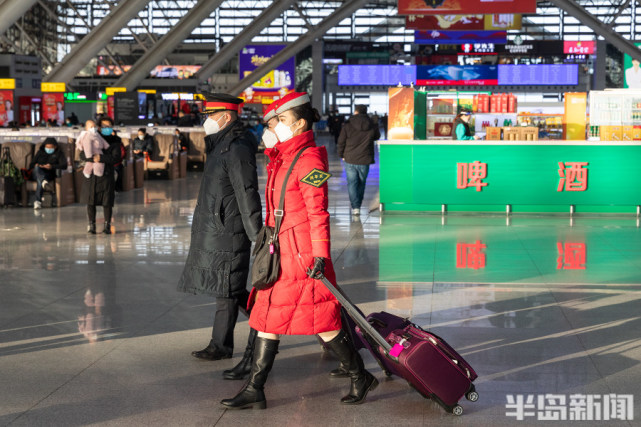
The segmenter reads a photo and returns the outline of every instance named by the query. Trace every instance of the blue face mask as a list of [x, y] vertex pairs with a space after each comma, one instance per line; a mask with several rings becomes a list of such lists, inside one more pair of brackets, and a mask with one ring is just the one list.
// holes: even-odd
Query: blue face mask
[[101, 128], [101, 134], [105, 136], [109, 136], [113, 134], [113, 129], [110, 127], [105, 127]]
[[53, 154], [55, 151], [55, 149], [53, 148], [45, 148], [45, 152], [48, 154]]

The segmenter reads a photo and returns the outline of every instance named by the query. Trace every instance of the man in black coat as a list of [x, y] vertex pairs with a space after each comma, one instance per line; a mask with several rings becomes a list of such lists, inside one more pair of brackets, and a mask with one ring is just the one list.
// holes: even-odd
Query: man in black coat
[[33, 175], [36, 180], [37, 184], [35, 195], [34, 209], [40, 209], [42, 200], [43, 189], [49, 190], [51, 185], [53, 185], [56, 175], [56, 170], [61, 170], [67, 168], [67, 161], [55, 138], [47, 137], [35, 155], [28, 169], [33, 169]]
[[204, 168], [203, 177], [193, 218], [191, 246], [178, 288], [182, 292], [208, 295], [216, 297], [216, 309], [211, 341], [205, 349], [192, 352], [193, 356], [201, 359], [216, 360], [231, 358], [233, 351], [233, 333], [239, 310], [246, 308], [249, 294], [246, 288], [249, 269], [251, 242], [255, 240], [262, 225], [262, 207], [258, 189], [256, 158], [256, 141], [252, 135], [238, 119], [243, 100], [225, 94], [205, 94], [205, 113], [207, 117], [204, 124], [207, 158]]
[[154, 149], [153, 138], [152, 136], [147, 134], [147, 130], [143, 127], [138, 129], [138, 137], [132, 141], [132, 148], [135, 158], [143, 158], [147, 153], [151, 159], [152, 158], [153, 150]]
[[354, 115], [344, 124], [338, 140], [338, 154], [344, 161], [350, 201], [353, 215], [360, 215], [360, 209], [363, 200], [367, 177], [369, 172], [369, 165], [374, 163], [374, 142], [380, 138], [380, 132], [378, 128], [378, 124], [374, 124], [367, 114], [367, 106], [363, 105], [356, 105]]

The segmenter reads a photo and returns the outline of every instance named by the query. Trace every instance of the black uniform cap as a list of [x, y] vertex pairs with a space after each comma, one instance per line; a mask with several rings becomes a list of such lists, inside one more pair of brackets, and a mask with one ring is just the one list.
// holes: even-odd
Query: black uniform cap
[[242, 99], [223, 93], [204, 93], [203, 95], [205, 99], [203, 113], [206, 114], [212, 114], [219, 111], [228, 110], [234, 111], [240, 114], [244, 102]]

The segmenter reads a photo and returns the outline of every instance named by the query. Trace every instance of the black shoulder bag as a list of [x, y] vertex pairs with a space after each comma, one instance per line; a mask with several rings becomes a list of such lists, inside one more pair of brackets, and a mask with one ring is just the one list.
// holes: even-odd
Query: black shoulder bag
[[284, 214], [284, 206], [287, 183], [294, 166], [304, 151], [308, 146], [298, 152], [288, 170], [283, 182], [278, 208], [274, 210], [275, 223], [275, 227], [264, 225], [258, 233], [253, 254], [255, 256], [251, 271], [251, 282], [253, 287], [259, 290], [267, 289], [273, 285], [279, 277], [281, 268], [279, 243], [278, 235], [281, 227]]

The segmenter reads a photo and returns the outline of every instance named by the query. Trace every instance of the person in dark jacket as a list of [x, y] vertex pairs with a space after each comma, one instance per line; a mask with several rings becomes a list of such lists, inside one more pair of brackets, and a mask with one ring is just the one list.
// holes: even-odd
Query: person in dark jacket
[[478, 136], [473, 135], [473, 132], [469, 124], [471, 117], [471, 112], [463, 109], [456, 117], [453, 123], [453, 133], [452, 131], [453, 140], [475, 140], [479, 139]]
[[178, 143], [180, 147], [181, 151], [189, 151], [189, 144], [188, 137], [178, 129], [175, 129], [174, 134], [177, 139]]
[[34, 209], [41, 209], [43, 189], [49, 190], [55, 179], [56, 175], [56, 170], [61, 170], [67, 168], [67, 161], [55, 138], [47, 137], [34, 156], [29, 168], [33, 170], [33, 176], [35, 177], [37, 184], [35, 195]]
[[246, 288], [249, 271], [251, 242], [255, 240], [262, 225], [262, 205], [258, 190], [256, 158], [256, 142], [253, 136], [238, 119], [242, 103], [241, 99], [225, 94], [206, 94], [204, 114], [208, 116], [204, 123], [207, 159], [204, 168], [203, 177], [193, 218], [190, 249], [177, 290], [189, 293], [210, 295], [216, 298], [216, 309], [211, 339], [206, 349], [192, 352], [193, 357], [209, 360], [231, 359], [233, 352], [233, 334], [239, 310], [246, 308], [249, 294]]
[[122, 143], [121, 138], [113, 134], [113, 121], [108, 116], [99, 120], [101, 135], [109, 145], [109, 148], [105, 149], [101, 155], [95, 155], [91, 158], [87, 159], [82, 151], [80, 154], [81, 161], [100, 162], [105, 164], [104, 175], [99, 177], [94, 174], [87, 178], [83, 176], [83, 182], [80, 200], [80, 203], [87, 205], [88, 225], [88, 233], [92, 234], [96, 234], [96, 206], [102, 206], [105, 221], [103, 233], [107, 234], [111, 234], [111, 225], [112, 215], [115, 197], [115, 188], [116, 184], [115, 180], [114, 167], [122, 161]]
[[336, 111], [331, 111], [328, 117], [328, 126], [330, 133], [334, 138], [335, 145], [337, 144], [344, 122], [344, 117]]
[[153, 137], [147, 134], [147, 130], [144, 128], [140, 128], [138, 131], [138, 137], [132, 141], [132, 148], [135, 158], [143, 158], [147, 153], [150, 158], [152, 158], [153, 151], [154, 147], [153, 141]]
[[178, 116], [177, 126], [182, 127], [190, 127], [194, 126], [193, 118], [191, 114], [186, 115], [183, 111], [179, 111]]
[[378, 124], [374, 124], [367, 114], [367, 106], [363, 105], [356, 105], [354, 114], [343, 127], [338, 140], [338, 154], [344, 161], [350, 201], [353, 215], [360, 215], [360, 209], [363, 200], [367, 177], [369, 172], [369, 165], [374, 163], [374, 142], [380, 138], [380, 132], [378, 128]]

